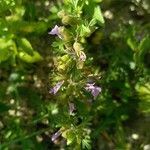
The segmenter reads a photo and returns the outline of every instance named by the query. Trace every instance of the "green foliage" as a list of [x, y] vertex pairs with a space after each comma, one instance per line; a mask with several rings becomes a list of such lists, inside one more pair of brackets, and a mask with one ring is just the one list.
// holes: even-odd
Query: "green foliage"
[[[44, 33], [47, 29], [48, 28], [47, 23], [43, 21], [39, 21], [37, 22], [33, 21], [29, 22], [24, 19], [24, 17], [26, 14], [28, 7], [26, 8], [25, 9], [23, 1], [11, 0], [13, 1], [2, 0], [0, 7], [1, 8], [0, 15], [1, 15], [0, 22], [0, 46], [1, 44], [0, 51], [0, 62], [3, 62], [9, 59], [12, 63], [16, 62], [16, 57], [26, 62], [31, 63], [37, 62], [42, 60], [42, 56], [35, 50], [34, 49], [29, 41], [25, 36], [29, 36], [27, 35], [31, 33], [39, 34]], [[32, 57], [27, 55], [35, 55]]]
[[9, 39], [5, 39], [1, 38], [0, 41], [0, 46], [1, 44], [0, 49], [0, 62], [6, 61], [9, 57], [15, 55], [16, 53], [16, 46], [12, 39], [7, 38]]
[[18, 46], [20, 50], [21, 48], [20, 52], [22, 50], [23, 52], [23, 50], [28, 54], [32, 56], [33, 54], [33, 49], [29, 41], [25, 38], [22, 38], [18, 40], [18, 44], [20, 46]]

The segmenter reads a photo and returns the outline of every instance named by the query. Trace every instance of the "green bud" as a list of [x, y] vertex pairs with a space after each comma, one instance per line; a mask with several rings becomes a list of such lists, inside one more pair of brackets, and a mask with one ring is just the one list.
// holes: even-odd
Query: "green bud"
[[65, 15], [65, 14], [64, 10], [61, 11], [57, 13], [59, 14], [57, 14], [59, 18], [63, 18]]
[[56, 58], [54, 61], [54, 63], [56, 67], [59, 72], [66, 71], [66, 69], [67, 69], [70, 62], [71, 61], [69, 56], [67, 55], [68, 54], [64, 55], [61, 57]]
[[76, 17], [66, 15], [66, 17], [65, 15], [62, 19], [62, 23], [65, 25], [75, 25], [79, 23], [79, 19]]
[[81, 36], [84, 37], [89, 37], [90, 36], [92, 32], [91, 28], [84, 25], [82, 25], [82, 29]]
[[84, 62], [82, 61], [77, 61], [76, 65], [77, 69], [82, 69], [84, 64]]
[[66, 63], [69, 59], [70, 59], [68, 55], [67, 54], [61, 57], [61, 61]]
[[60, 64], [62, 65], [58, 65], [57, 69], [58, 71], [62, 71], [66, 70], [66, 68], [65, 64]]
[[73, 44], [73, 47], [78, 57], [80, 56], [80, 51], [84, 50], [84, 49], [80, 43], [76, 42]]

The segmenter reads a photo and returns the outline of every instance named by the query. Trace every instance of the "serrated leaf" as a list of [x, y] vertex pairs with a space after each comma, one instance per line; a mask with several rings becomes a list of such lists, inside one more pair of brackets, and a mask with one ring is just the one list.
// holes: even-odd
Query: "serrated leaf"
[[82, 140], [82, 145], [83, 149], [91, 149], [91, 145], [90, 142], [91, 142], [89, 138], [86, 138]]

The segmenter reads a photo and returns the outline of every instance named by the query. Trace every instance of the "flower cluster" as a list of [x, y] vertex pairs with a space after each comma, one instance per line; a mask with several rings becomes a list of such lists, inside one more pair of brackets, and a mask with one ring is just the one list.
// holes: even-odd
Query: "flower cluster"
[[[82, 1], [81, 3], [77, 1], [74, 3], [73, 1], [64, 1], [64, 2], [67, 6], [72, 5], [71, 8], [77, 9], [77, 10], [73, 12], [74, 14], [71, 12], [67, 10], [63, 10], [57, 15], [61, 18], [63, 26], [62, 24], [62, 26], [55, 25], [53, 29], [47, 34], [53, 35], [58, 37], [56, 42], [54, 43], [53, 47], [56, 49], [61, 51], [61, 57], [60, 55], [56, 58], [57, 62], [55, 67], [58, 72], [57, 75], [62, 77], [66, 80], [61, 80], [56, 83], [50, 90], [49, 93], [55, 95], [56, 95], [59, 90], [64, 86], [61, 99], [65, 103], [64, 106], [64, 110], [69, 109], [67, 110], [69, 111], [64, 113], [68, 115], [68, 123], [71, 118], [77, 122], [79, 116], [81, 116], [77, 100], [80, 100], [81, 96], [86, 101], [82, 101], [84, 106], [82, 107], [87, 107], [88, 96], [85, 96], [88, 91], [92, 96], [94, 100], [97, 98], [101, 91], [101, 89], [98, 85], [97, 87], [94, 82], [90, 83], [87, 83], [87, 79], [83, 78], [86, 76], [88, 77], [90, 72], [86, 70], [90, 70], [88, 65], [89, 59], [86, 54], [86, 48], [85, 44], [86, 42], [86, 38], [92, 34], [92, 33], [96, 28], [95, 26], [91, 26], [90, 22], [92, 21], [90, 20], [88, 25], [86, 20], [82, 20], [82, 13], [80, 13], [79, 8], [82, 9], [81, 5]], [[64, 125], [62, 127], [63, 129], [65, 125], [64, 134], [59, 131], [52, 135], [51, 139], [54, 143], [58, 138], [62, 133], [62, 137], [70, 139], [70, 135], [74, 134], [71, 128], [76, 125], [72, 122], [71, 122]], [[82, 137], [84, 135], [90, 136], [89, 135], [89, 133], [81, 133], [81, 135], [80, 136], [76, 135], [74, 139], [78, 139], [78, 137]], [[87, 125], [83, 125], [85, 126], [82, 126], [81, 130], [85, 131]], [[73, 142], [72, 140], [68, 140], [67, 143]], [[86, 90], [84, 97], [83, 95], [84, 93], [80, 91], [84, 91]], [[75, 130], [78, 129], [78, 125], [75, 129]], [[90, 106], [92, 109], [92, 104]], [[93, 69], [94, 68], [92, 68], [91, 73]], [[76, 6], [74, 6], [75, 4], [76, 3]], [[94, 4], [95, 6], [95, 1]], [[92, 19], [93, 15], [91, 18]], [[65, 86], [64, 84], [65, 81]], [[81, 82], [81, 87], [80, 85]], [[76, 85], [78, 84], [79, 86]]]
[[[85, 87], [86, 90], [91, 93], [94, 98], [95, 99], [99, 94], [101, 92], [101, 88], [97, 86], [95, 86], [95, 83], [87, 83]], [[83, 49], [80, 44], [76, 42], [75, 44], [74, 42], [74, 48], [76, 52], [79, 57], [78, 56], [79, 61], [84, 62], [86, 61], [86, 56], [84, 52], [83, 53]], [[60, 81], [55, 85], [55, 86], [50, 89], [49, 93], [52, 94], [56, 95], [56, 94], [62, 86], [64, 84], [64, 80]], [[59, 38], [63, 40], [63, 37], [62, 39], [63, 35], [62, 35], [59, 30], [60, 26], [59, 28], [56, 24], [55, 27], [48, 33], [52, 35], [57, 35]], [[76, 110], [76, 107], [74, 103], [73, 102], [69, 102], [69, 114], [72, 115], [73, 115], [75, 110]], [[52, 135], [51, 139], [54, 143], [57, 139], [61, 134], [61, 132], [59, 131], [57, 132], [56, 133]]]

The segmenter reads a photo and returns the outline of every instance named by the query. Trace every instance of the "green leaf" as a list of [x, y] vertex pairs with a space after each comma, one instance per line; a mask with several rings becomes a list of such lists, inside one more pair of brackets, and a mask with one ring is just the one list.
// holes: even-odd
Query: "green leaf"
[[139, 106], [140, 111], [144, 113], [150, 113], [150, 96], [146, 99], [144, 99], [140, 101]]
[[11, 10], [15, 5], [15, 0], [0, 0], [0, 14], [6, 13], [4, 12], [8, 10], [8, 9]]
[[84, 25], [83, 24], [80, 28], [80, 36], [83, 37], [89, 37], [91, 35], [91, 31], [89, 27]]
[[134, 51], [136, 49], [136, 45], [135, 41], [132, 40], [134, 39], [128, 38], [127, 41], [128, 46]]
[[95, 25], [96, 24], [96, 20], [94, 19], [92, 19], [89, 24], [90, 27], [91, 25], [91, 27]]
[[64, 43], [62, 41], [58, 40], [58, 41], [52, 43], [52, 47], [54, 47], [57, 52], [64, 52]]
[[8, 59], [10, 55], [8, 49], [0, 49], [0, 62], [2, 62]]
[[33, 51], [34, 51], [31, 44], [30, 43], [26, 38], [22, 38], [18, 40], [19, 49], [23, 50], [23, 51], [29, 55], [33, 56]]
[[68, 131], [70, 132], [67, 132], [67, 145], [69, 145], [73, 143], [75, 139], [75, 135], [72, 131]]
[[67, 130], [62, 133], [62, 137], [64, 137], [67, 141], [67, 145], [69, 145], [73, 143], [75, 139], [76, 135], [74, 134], [73, 130]]
[[91, 149], [91, 141], [89, 136], [87, 136], [83, 139], [82, 140], [82, 145], [83, 149]]
[[93, 17], [97, 22], [99, 25], [105, 24], [103, 23], [105, 22], [101, 11], [101, 10], [99, 6], [96, 6], [94, 9], [94, 13]]
[[149, 47], [150, 41], [150, 36], [147, 36], [144, 38], [143, 39], [140, 43], [138, 47], [138, 48], [140, 51], [144, 51], [149, 50], [150, 45]]
[[144, 64], [145, 55], [149, 53], [149, 46], [150, 40], [150, 36], [146, 36], [146, 37], [142, 39], [142, 40], [138, 46], [138, 48], [134, 56], [134, 58], [136, 62], [139, 66], [140, 67], [142, 68]]
[[12, 54], [16, 54], [16, 49], [15, 44], [13, 40], [10, 40], [2, 38], [0, 40], [0, 62], [6, 61]]
[[29, 55], [26, 53], [22, 51], [22, 52], [19, 53], [18, 56], [20, 59], [28, 63], [35, 63], [36, 62], [44, 60], [43, 59], [43, 58], [38, 52], [34, 51], [33, 52], [33, 56]]

